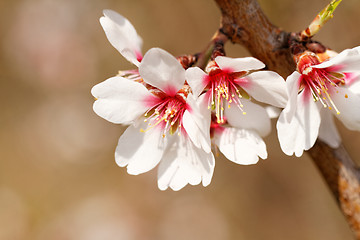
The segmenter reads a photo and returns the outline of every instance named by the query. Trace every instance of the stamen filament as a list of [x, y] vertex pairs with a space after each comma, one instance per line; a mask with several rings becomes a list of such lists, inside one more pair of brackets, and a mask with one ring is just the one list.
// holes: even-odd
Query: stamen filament
[[217, 69], [217, 74], [211, 74], [210, 72], [209, 79], [209, 85], [210, 97], [209, 102], [208, 109], [214, 109], [216, 118], [218, 123], [224, 123], [224, 113], [225, 105], [227, 102], [227, 107], [230, 108], [233, 102], [243, 113], [243, 105], [239, 99], [243, 98], [240, 89], [245, 92], [237, 83], [235, 78], [230, 74], [221, 70]]
[[185, 99], [187, 96], [183, 94], [178, 94], [173, 97], [166, 96], [168, 97], [163, 97], [161, 101], [146, 111], [144, 115], [146, 118], [143, 122], [149, 122], [148, 126], [145, 130], [143, 129], [139, 130], [142, 132], [146, 132], [161, 124], [164, 124], [161, 126], [162, 130], [162, 136], [165, 137], [168, 132], [171, 134], [176, 133], [177, 129], [181, 128], [182, 117], [187, 108], [187, 105]]

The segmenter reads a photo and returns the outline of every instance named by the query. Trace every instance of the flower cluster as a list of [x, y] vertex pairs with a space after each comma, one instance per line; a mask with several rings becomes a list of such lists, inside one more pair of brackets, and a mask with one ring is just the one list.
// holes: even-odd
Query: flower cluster
[[218, 54], [209, 59], [205, 68], [183, 66], [180, 59], [159, 48], [152, 48], [142, 55], [142, 40], [131, 23], [121, 15], [111, 10], [105, 10], [100, 22], [110, 43], [129, 61], [137, 68], [133, 70], [120, 71], [118, 75], [110, 78], [94, 86], [91, 91], [96, 100], [93, 107], [96, 114], [113, 123], [129, 125], [120, 138], [115, 153], [115, 160], [119, 166], [126, 167], [129, 174], [139, 174], [149, 171], [158, 165], [158, 185], [161, 190], [168, 189], [179, 190], [188, 184], [195, 185], [202, 183], [203, 187], [209, 185], [214, 171], [215, 160], [212, 150], [218, 150], [228, 159], [241, 165], [256, 164], [260, 158], [267, 159], [266, 146], [262, 138], [271, 132], [270, 118], [272, 117], [263, 105], [284, 108], [279, 117], [277, 128], [280, 145], [285, 154], [301, 156], [304, 150], [311, 148], [318, 137], [333, 147], [340, 145], [340, 138], [330, 114], [336, 115], [350, 130], [360, 130], [360, 84], [358, 80], [360, 73], [360, 48], [349, 49], [331, 58], [329, 53], [321, 56], [307, 50], [296, 57], [298, 69], [285, 80], [273, 71], [261, 70], [266, 66], [254, 57], [232, 58]]

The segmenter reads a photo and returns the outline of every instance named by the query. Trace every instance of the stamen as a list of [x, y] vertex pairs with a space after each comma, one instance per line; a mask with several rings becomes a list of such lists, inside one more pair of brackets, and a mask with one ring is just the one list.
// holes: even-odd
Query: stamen
[[247, 96], [246, 92], [236, 83], [235, 79], [232, 75], [222, 71], [218, 71], [216, 74], [209, 73], [210, 78], [209, 89], [211, 94], [210, 97], [211, 104], [207, 105], [209, 110], [211, 108], [215, 110], [215, 114], [217, 123], [224, 123], [224, 112], [226, 101], [228, 109], [232, 106], [229, 104], [233, 103], [243, 112], [243, 106], [240, 99], [243, 98], [242, 94], [243, 92]]
[[326, 90], [325, 94], [327, 95], [328, 99], [329, 100], [331, 104], [334, 108], [335, 109], [337, 114], [340, 114], [339, 110], [338, 110], [330, 96]]
[[173, 97], [168, 97], [168, 96], [164, 98], [158, 103], [148, 110], [144, 115], [146, 118], [143, 122], [148, 122], [149, 120], [148, 126], [145, 130], [143, 129], [139, 130], [142, 132], [146, 132], [155, 127], [161, 125], [162, 131], [163, 132], [162, 136], [165, 137], [167, 133], [174, 134], [178, 128], [181, 128], [182, 117], [187, 107], [185, 101], [186, 95], [182, 93], [183, 94], [178, 94]]
[[303, 80], [305, 85], [307, 85], [310, 90], [312, 95], [315, 102], [320, 101], [323, 106], [331, 110], [334, 109], [338, 115], [340, 112], [336, 106], [333, 100], [332, 100], [330, 92], [338, 93], [339, 91], [337, 89], [339, 86], [339, 84], [345, 83], [345, 74], [329, 72], [323, 69], [316, 69], [309, 67], [303, 71]]

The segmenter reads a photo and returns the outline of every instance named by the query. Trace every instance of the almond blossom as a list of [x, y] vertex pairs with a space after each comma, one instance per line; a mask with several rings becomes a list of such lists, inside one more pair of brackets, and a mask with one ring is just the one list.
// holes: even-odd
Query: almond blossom
[[197, 67], [193, 67], [186, 70], [186, 78], [195, 95], [200, 95], [205, 91], [208, 101], [208, 108], [214, 110], [218, 123], [224, 122], [224, 108], [230, 108], [231, 103], [242, 111], [245, 116], [247, 110], [243, 100], [252, 97], [258, 101], [278, 107], [284, 107], [286, 103], [285, 83], [283, 78], [275, 72], [269, 71], [259, 71], [248, 73], [254, 70], [258, 70], [266, 66], [262, 62], [252, 57], [238, 58], [231, 58], [222, 56], [218, 56], [213, 61], [209, 63], [206, 70], [208, 74]]
[[110, 78], [92, 88], [92, 94], [96, 99], [93, 108], [98, 115], [111, 122], [121, 124], [131, 124], [119, 139], [115, 154], [115, 159], [118, 165], [122, 167], [127, 166], [128, 173], [136, 175], [149, 171], [157, 165], [160, 161], [158, 181], [159, 188], [163, 190], [169, 187], [177, 191], [188, 183], [195, 185], [202, 182], [205, 187], [211, 182], [214, 166], [214, 158], [211, 152], [209, 134], [210, 120], [203, 119], [195, 98], [190, 92], [189, 87], [185, 84], [185, 71], [178, 61], [172, 55], [161, 49], [153, 48], [146, 53], [139, 66], [139, 72], [144, 84], [129, 80], [119, 76]]
[[331, 115], [335, 115], [345, 126], [351, 130], [360, 130], [360, 87], [359, 83], [360, 67], [360, 58], [359, 47], [351, 49], [348, 49], [329, 59], [321, 62], [317, 55], [308, 51], [302, 54], [298, 59], [297, 70], [288, 77], [286, 81], [287, 89], [289, 100], [285, 108], [280, 115], [277, 123], [278, 135], [281, 147], [284, 153], [288, 155], [292, 155], [301, 156], [304, 150], [310, 149], [314, 144], [318, 136], [330, 146], [334, 148], [338, 147], [341, 141], [340, 136], [337, 130]]
[[228, 159], [236, 163], [245, 165], [257, 163], [260, 156], [263, 160], [267, 158], [266, 146], [262, 138], [270, 133], [270, 119], [265, 109], [249, 100], [252, 97], [259, 101], [279, 107], [284, 107], [286, 103], [285, 80], [275, 72], [267, 71], [261, 71], [249, 73], [249, 71], [257, 70], [266, 67], [261, 61], [251, 57], [234, 59], [222, 56], [217, 56], [215, 60], [209, 63], [206, 69], [207, 74], [199, 68], [195, 67], [186, 70], [186, 79], [195, 95], [200, 95], [199, 99], [203, 99], [202, 109], [208, 109], [209, 115], [211, 110], [215, 110], [212, 115], [211, 134], [213, 142]]

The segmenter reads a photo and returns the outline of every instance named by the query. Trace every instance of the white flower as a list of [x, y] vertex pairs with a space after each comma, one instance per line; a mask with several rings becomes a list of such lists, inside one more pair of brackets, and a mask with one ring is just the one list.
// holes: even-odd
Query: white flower
[[298, 71], [296, 71], [287, 78], [286, 83], [289, 100], [285, 108], [282, 112], [277, 123], [278, 135], [281, 147], [285, 154], [292, 155], [301, 156], [304, 150], [310, 149], [314, 144], [318, 136], [330, 146], [335, 148], [339, 146], [341, 140], [331, 115], [335, 115], [345, 126], [351, 130], [360, 130], [360, 87], [359, 83], [360, 67], [360, 54], [357, 48], [345, 50], [339, 54], [321, 63], [316, 55], [310, 52], [305, 52], [300, 58], [298, 62]]
[[197, 67], [190, 68], [186, 70], [186, 78], [195, 95], [199, 95], [205, 90], [208, 97], [208, 107], [214, 109], [219, 123], [224, 121], [224, 109], [228, 106], [233, 103], [246, 114], [246, 107], [243, 103], [242, 98], [247, 98], [252, 97], [257, 100], [278, 107], [284, 107], [286, 103], [286, 95], [284, 79], [276, 73], [271, 71], [261, 71], [250, 73], [248, 71], [261, 69], [266, 66], [262, 62], [252, 57], [240, 58], [235, 59], [223, 56], [219, 56], [207, 66], [207, 74]]
[[217, 123], [215, 115], [211, 125], [211, 135], [213, 142], [225, 156], [228, 159], [238, 164], [246, 165], [258, 163], [259, 157], [266, 160], [267, 156], [266, 146], [262, 138], [270, 133], [271, 128], [270, 119], [265, 109], [258, 105], [253, 103], [248, 100], [243, 100], [246, 102], [247, 110], [247, 114], [243, 115], [240, 109], [235, 106], [231, 106], [231, 108], [226, 108], [224, 112], [225, 121], [222, 123]]
[[100, 22], [109, 41], [115, 49], [117, 49], [126, 59], [134, 64], [134, 65], [139, 66], [142, 56], [141, 48], [142, 46], [142, 39], [137, 33], [133, 25], [126, 18], [114, 11], [110, 10], [104, 10], [103, 12], [104, 16], [100, 18]]
[[214, 167], [214, 160], [211, 151], [209, 132], [210, 124], [210, 118], [204, 118], [201, 114], [195, 98], [189, 91], [189, 87], [185, 84], [185, 71], [177, 60], [171, 55], [165, 51], [154, 47], [146, 53], [139, 66], [139, 72], [145, 84], [143, 84], [120, 77], [113, 77], [93, 87], [92, 93], [96, 100], [93, 107], [96, 113], [110, 122], [124, 124], [132, 124], [123, 134], [120, 138], [116, 149], [115, 158], [118, 165], [122, 167], [127, 166], [128, 173], [134, 175], [146, 172], [155, 167], [160, 161], [158, 183], [160, 190], [169, 187], [177, 191], [189, 183], [194, 185], [202, 182], [205, 187], [210, 183]]
[[257, 59], [251, 57], [234, 59], [226, 57], [219, 56], [207, 66], [208, 75], [199, 68], [190, 68], [186, 70], [186, 78], [195, 95], [200, 95], [199, 99], [203, 99], [202, 109], [207, 109], [210, 115], [210, 109], [214, 109], [215, 113], [212, 118], [211, 131], [211, 137], [214, 144], [218, 146], [220, 151], [230, 160], [236, 163], [245, 165], [258, 163], [259, 157], [266, 160], [267, 156], [266, 146], [262, 138], [270, 133], [271, 128], [270, 123], [270, 119], [265, 109], [247, 99], [251, 96], [260, 101], [280, 107], [284, 107], [286, 103], [285, 81], [277, 73], [269, 71], [264, 71], [254, 72], [249, 74], [249, 71], [263, 68], [265, 65]]

